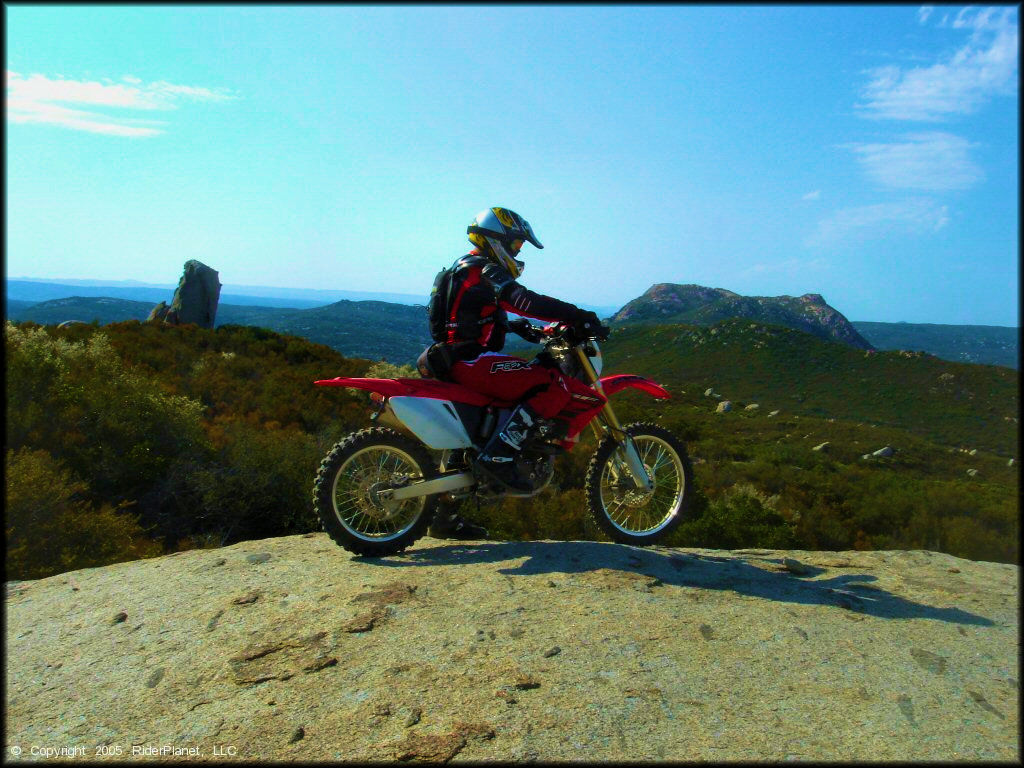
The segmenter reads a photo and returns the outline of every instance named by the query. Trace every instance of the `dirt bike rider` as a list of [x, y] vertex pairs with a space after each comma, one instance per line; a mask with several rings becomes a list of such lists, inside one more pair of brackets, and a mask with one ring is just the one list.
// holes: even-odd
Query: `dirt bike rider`
[[[476, 247], [453, 264], [445, 308], [445, 337], [423, 352], [418, 365], [422, 374], [458, 383], [501, 400], [517, 401], [526, 396], [481, 450], [476, 466], [506, 487], [523, 493], [532, 490], [532, 485], [516, 473], [515, 456], [536, 433], [543, 420], [551, 419], [570, 402], [574, 389], [558, 370], [501, 353], [508, 329], [534, 343], [540, 339], [538, 331], [525, 317], [570, 324], [579, 336], [608, 333], [595, 313], [529, 290], [516, 282], [526, 265], [517, 257], [525, 241], [543, 249], [528, 222], [515, 212], [498, 206], [481, 211], [467, 228], [468, 239]], [[510, 322], [506, 312], [524, 316]]]

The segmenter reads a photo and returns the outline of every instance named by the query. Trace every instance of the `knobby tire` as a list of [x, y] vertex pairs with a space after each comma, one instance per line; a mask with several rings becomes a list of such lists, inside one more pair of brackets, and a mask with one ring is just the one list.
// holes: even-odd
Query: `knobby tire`
[[[673, 504], [675, 511], [674, 517], [652, 533], [624, 531], [613, 523], [602, 499], [601, 486], [604, 470], [618, 446], [617, 442], [609, 436], [602, 440], [591, 460], [586, 474], [585, 486], [588, 509], [597, 526], [615, 542], [640, 546], [647, 546], [663, 540], [686, 519], [693, 493], [693, 472], [684, 444], [668, 430], [656, 424], [643, 422], [626, 425], [625, 430], [635, 439], [647, 436], [660, 441], [678, 457], [683, 482], [681, 499]], [[659, 491], [656, 474], [656, 486], [651, 500]]]
[[423, 497], [423, 506], [412, 525], [397, 537], [381, 541], [353, 532], [342, 523], [336, 510], [334, 491], [336, 479], [350, 460], [371, 449], [394, 449], [411, 459], [419, 478], [426, 480], [437, 476], [438, 472], [428, 451], [419, 443], [390, 429], [370, 428], [353, 433], [336, 444], [321, 462], [313, 487], [313, 504], [324, 530], [336, 544], [357, 555], [378, 557], [398, 554], [424, 535], [433, 518], [439, 499], [439, 494]]

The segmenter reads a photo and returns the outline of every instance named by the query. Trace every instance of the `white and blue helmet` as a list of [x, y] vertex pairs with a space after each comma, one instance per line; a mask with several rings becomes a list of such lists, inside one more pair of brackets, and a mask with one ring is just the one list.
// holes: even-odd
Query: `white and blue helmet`
[[515, 258], [524, 242], [529, 242], [538, 249], [544, 248], [536, 237], [529, 223], [519, 215], [511, 210], [499, 207], [492, 207], [481, 212], [476, 216], [467, 229], [470, 242], [479, 248], [487, 256], [503, 267], [516, 279], [524, 269], [524, 263]]

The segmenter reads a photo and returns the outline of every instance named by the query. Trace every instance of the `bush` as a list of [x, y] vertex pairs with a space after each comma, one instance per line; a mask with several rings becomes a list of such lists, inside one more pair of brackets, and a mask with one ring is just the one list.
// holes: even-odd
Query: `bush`
[[7, 580], [38, 579], [66, 571], [161, 555], [161, 547], [146, 537], [134, 515], [105, 503], [97, 507], [84, 500], [88, 495], [88, 486], [45, 451], [24, 449], [7, 450], [5, 460], [6, 482], [5, 486], [7, 557], [5, 571]]
[[384, 361], [378, 361], [369, 366], [364, 376], [366, 378], [389, 378], [393, 379], [402, 378], [421, 378], [417, 369], [410, 365], [397, 365]]
[[309, 493], [321, 457], [319, 446], [313, 436], [295, 429], [275, 428], [246, 421], [237, 421], [227, 425], [224, 446], [219, 450], [218, 469], [205, 475], [199, 512], [205, 516], [205, 528], [221, 532], [225, 542], [309, 532], [319, 528]]
[[752, 548], [786, 549], [796, 546], [798, 541], [792, 524], [776, 510], [778, 496], [767, 496], [749, 484], [741, 483], [731, 487], [720, 497], [709, 502], [700, 516], [681, 525], [676, 537], [681, 546], [694, 546], [723, 549]]
[[188, 398], [166, 394], [158, 381], [127, 368], [104, 334], [97, 332], [81, 343], [51, 337], [43, 328], [20, 328], [8, 322], [5, 335], [7, 359], [7, 446], [13, 449], [28, 447], [43, 449], [68, 466], [77, 476], [86, 478], [93, 494], [114, 504], [137, 499], [143, 491], [165, 474], [172, 463], [183, 454], [202, 451], [201, 404]]
[[215, 433], [216, 451], [210, 460], [202, 462], [178, 461], [146, 497], [146, 506], [155, 510], [153, 518], [156, 531], [168, 547], [219, 546], [239, 541], [309, 532], [319, 526], [309, 498], [309, 491], [322, 451], [316, 438], [297, 429], [259, 423], [254, 420], [221, 420], [210, 430]]

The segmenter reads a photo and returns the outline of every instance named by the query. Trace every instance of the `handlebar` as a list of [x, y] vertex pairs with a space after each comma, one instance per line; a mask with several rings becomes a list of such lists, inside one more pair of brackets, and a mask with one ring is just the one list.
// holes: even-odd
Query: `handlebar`
[[579, 343], [585, 340], [594, 338], [604, 342], [610, 334], [611, 330], [608, 326], [601, 325], [591, 328], [591, 324], [585, 324], [582, 335], [570, 324], [561, 322], [556, 322], [538, 329], [541, 333], [550, 338], [564, 337], [572, 343]]
[[607, 339], [611, 329], [599, 323], [585, 323], [581, 325], [559, 321], [553, 322], [543, 326], [534, 326], [527, 318], [519, 318], [509, 323], [508, 329], [516, 333], [532, 343], [545, 343], [562, 338], [575, 346], [589, 339], [597, 339], [603, 341]]

